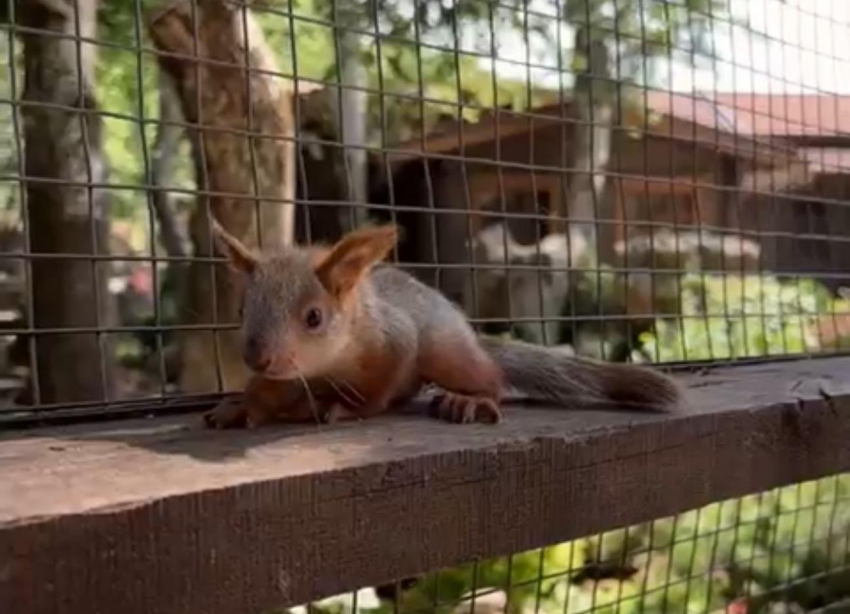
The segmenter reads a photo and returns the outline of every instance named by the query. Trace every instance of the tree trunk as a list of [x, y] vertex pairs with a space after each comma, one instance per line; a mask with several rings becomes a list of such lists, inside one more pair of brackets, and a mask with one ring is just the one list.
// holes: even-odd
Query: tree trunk
[[[295, 147], [293, 142], [294, 124], [292, 93], [289, 83], [271, 74], [280, 72], [262, 34], [249, 12], [220, 0], [211, 0], [191, 6], [188, 2], [174, 3], [151, 18], [150, 32], [157, 49], [184, 57], [160, 56], [160, 66], [175, 82], [186, 120], [204, 126], [197, 136], [196, 158], [199, 185], [212, 194], [200, 200], [191, 224], [191, 235], [197, 256], [210, 256], [212, 247], [208, 221], [210, 213], [229, 231], [250, 246], [276, 247], [291, 244], [294, 234]], [[180, 387], [185, 392], [240, 389], [249, 375], [242, 362], [237, 332], [192, 331], [183, 336]], [[194, 262], [190, 271], [188, 311], [194, 324], [237, 324], [239, 300], [233, 275], [224, 267]], [[199, 56], [213, 63], [188, 61], [185, 56]], [[236, 134], [248, 130], [263, 137]], [[246, 59], [253, 72], [245, 71]], [[196, 32], [198, 48], [193, 45]]]
[[[574, 163], [576, 174], [571, 178], [568, 203], [570, 218], [577, 218], [583, 222], [570, 221], [570, 235], [586, 240], [591, 254], [595, 254], [598, 236], [595, 222], [599, 217], [606, 180], [605, 172], [609, 162], [611, 151], [613, 108], [610, 90], [607, 47], [603, 41], [594, 41], [590, 46], [587, 69], [578, 75], [574, 92], [574, 106], [577, 122], [573, 146], [575, 154]], [[576, 51], [586, 48], [585, 30], [580, 28], [576, 35]]]
[[[339, 108], [335, 114], [338, 134], [344, 147], [344, 162], [342, 170], [345, 176], [341, 177], [341, 184], [347, 186], [347, 200], [364, 206], [367, 200], [367, 152], [365, 148], [367, 141], [367, 94], [362, 88], [368, 87], [368, 75], [362, 60], [359, 35], [349, 31], [340, 32], [340, 56], [337, 61], [341, 67], [341, 79], [344, 86], [341, 90], [338, 101]], [[350, 228], [366, 220], [366, 208], [362, 206], [357, 208], [347, 207], [341, 211], [343, 228]], [[340, 20], [351, 28], [359, 25], [357, 16], [346, 10]]]
[[[58, 33], [63, 37], [24, 32], [25, 83], [23, 98], [26, 102], [61, 105], [62, 109], [25, 105], [22, 109], [24, 132], [30, 243], [34, 253], [79, 254], [108, 253], [108, 223], [105, 191], [93, 186], [104, 184], [107, 172], [101, 145], [101, 123], [94, 94], [95, 47], [66, 37], [95, 38], [97, 0], [29, 0], [19, 3], [22, 26]], [[81, 327], [90, 328], [110, 325], [114, 315], [107, 288], [108, 265], [80, 259], [56, 259], [34, 259], [32, 269], [34, 325], [35, 329]], [[38, 400], [42, 403], [62, 403], [103, 400], [112, 396], [112, 379], [108, 373], [112, 357], [106, 349], [108, 341], [89, 331], [76, 334], [44, 334], [36, 336]]]
[[[180, 102], [170, 77], [162, 71], [159, 78], [160, 110], [159, 118], [162, 123], [158, 125], [151, 165], [151, 182], [158, 188], [166, 188], [173, 185], [174, 163], [185, 129], [180, 123], [185, 121], [180, 108]], [[152, 196], [153, 206], [159, 228], [159, 239], [169, 257], [186, 257], [185, 243], [178, 221], [170, 193], [164, 189], [157, 189]]]

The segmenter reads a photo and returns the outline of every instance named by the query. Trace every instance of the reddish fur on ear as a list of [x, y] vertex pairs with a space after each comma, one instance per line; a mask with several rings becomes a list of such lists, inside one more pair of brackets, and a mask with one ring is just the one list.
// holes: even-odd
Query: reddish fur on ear
[[353, 290], [373, 266], [385, 258], [397, 242], [399, 233], [395, 224], [360, 228], [346, 235], [334, 245], [330, 252], [316, 267], [316, 274], [321, 282], [329, 292], [339, 298], [343, 298]]
[[250, 249], [233, 236], [226, 231], [214, 218], [211, 222], [212, 232], [217, 249], [222, 252], [227, 256], [232, 268], [238, 271], [249, 275], [253, 273], [258, 263], [256, 256], [252, 253]]

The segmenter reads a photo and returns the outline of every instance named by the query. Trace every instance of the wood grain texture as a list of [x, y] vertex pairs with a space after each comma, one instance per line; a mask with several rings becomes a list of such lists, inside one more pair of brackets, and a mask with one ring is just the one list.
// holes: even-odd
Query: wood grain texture
[[196, 417], [77, 426], [0, 437], [0, 612], [121, 614], [250, 614], [483, 557], [510, 553], [679, 512], [713, 501], [850, 469], [850, 357], [746, 367], [688, 376], [692, 406], [677, 416], [662, 417], [620, 412], [508, 407], [503, 425], [452, 426], [429, 420], [414, 405], [408, 413], [360, 423], [315, 427], [273, 427], [255, 432], [204, 431]]

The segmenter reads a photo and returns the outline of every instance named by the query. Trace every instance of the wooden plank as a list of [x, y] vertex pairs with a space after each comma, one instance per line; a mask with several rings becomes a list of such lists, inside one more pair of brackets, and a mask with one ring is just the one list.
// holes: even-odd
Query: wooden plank
[[201, 428], [196, 417], [80, 426], [5, 435], [0, 443], [0, 612], [32, 613], [143, 614], [172, 613], [245, 614], [293, 604], [466, 561], [523, 550], [690, 509], [714, 501], [850, 469], [850, 357], [753, 366], [689, 376], [691, 406], [678, 416], [662, 417], [615, 412], [511, 407], [503, 425], [443, 425], [411, 412], [357, 424], [312, 427], [274, 427], [254, 432], [212, 432]]

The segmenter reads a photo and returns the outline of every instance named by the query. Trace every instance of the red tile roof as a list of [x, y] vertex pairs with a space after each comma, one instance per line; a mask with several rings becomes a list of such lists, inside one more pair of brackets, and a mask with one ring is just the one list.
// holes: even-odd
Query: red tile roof
[[[678, 93], [648, 89], [645, 102], [651, 113], [661, 116], [661, 123], [654, 122], [648, 134], [669, 135], [679, 139], [703, 141], [737, 155], [788, 155], [795, 149], [794, 140], [817, 137], [850, 137], [850, 96], [822, 95], [778, 95], [739, 93]], [[501, 111], [501, 138], [540, 127], [548, 124], [574, 123], [571, 110], [564, 111], [558, 104], [541, 106], [526, 112]], [[428, 152], [451, 151], [459, 146], [459, 126], [451, 120], [436, 127], [426, 137]], [[823, 172], [843, 172], [848, 163], [847, 155], [830, 150], [825, 153], [820, 150], [809, 152], [809, 162]], [[495, 137], [492, 115], [485, 113], [479, 123], [464, 123], [462, 130], [467, 147]], [[421, 139], [417, 138], [396, 145], [399, 149], [409, 150], [413, 156], [421, 149]], [[627, 113], [630, 117], [624, 123], [641, 122], [641, 118]], [[702, 131], [696, 134], [687, 126], [698, 126]]]
[[755, 137], [774, 136], [792, 138], [850, 136], [850, 96], [822, 95], [782, 95], [731, 93], [716, 94], [708, 93], [691, 94], [650, 91], [647, 96], [648, 105], [654, 112], [671, 114], [677, 118], [695, 122], [701, 125]]

